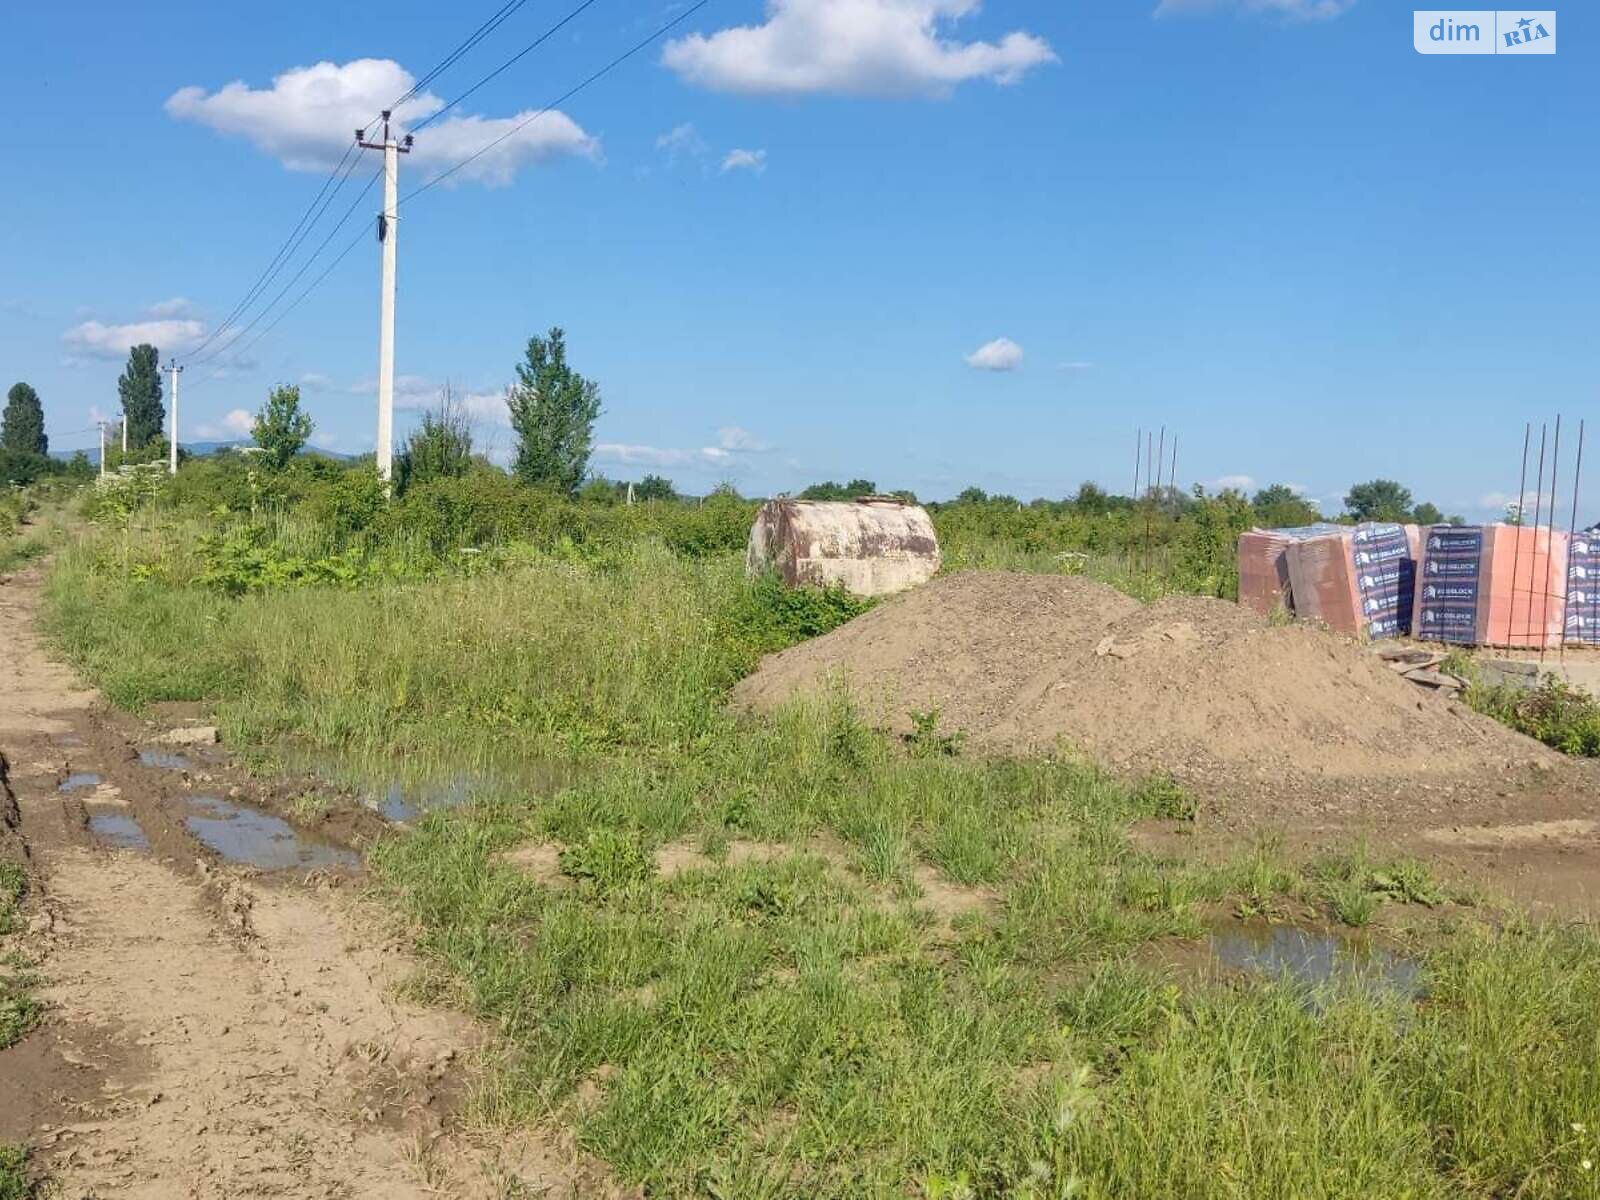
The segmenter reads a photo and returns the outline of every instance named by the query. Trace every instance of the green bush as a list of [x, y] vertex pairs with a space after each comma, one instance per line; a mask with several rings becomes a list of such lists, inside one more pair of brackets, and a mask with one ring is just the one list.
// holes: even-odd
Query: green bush
[[720, 635], [732, 645], [748, 670], [763, 656], [828, 632], [868, 610], [875, 601], [856, 597], [839, 586], [822, 589], [811, 587], [788, 588], [775, 573], [765, 573], [738, 592], [720, 619]]
[[1534, 689], [1522, 689], [1513, 685], [1485, 686], [1474, 684], [1467, 689], [1466, 698], [1470, 706], [1566, 754], [1584, 757], [1600, 757], [1600, 700], [1584, 689], [1552, 676], [1548, 676]]
[[320, 491], [310, 506], [312, 512], [327, 523], [338, 535], [349, 535], [366, 529], [374, 523], [383, 512], [386, 501], [384, 485], [374, 466], [363, 465], [344, 471], [331, 481], [331, 485]]

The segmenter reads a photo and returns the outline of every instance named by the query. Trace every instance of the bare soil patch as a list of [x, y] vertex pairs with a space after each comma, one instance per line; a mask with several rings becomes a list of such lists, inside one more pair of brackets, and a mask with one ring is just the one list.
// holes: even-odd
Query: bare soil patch
[[[395, 985], [415, 969], [398, 940], [355, 895], [350, 869], [262, 872], [232, 865], [197, 841], [184, 821], [197, 792], [294, 812], [294, 786], [254, 780], [213, 752], [181, 769], [142, 762], [136, 748], [174, 724], [171, 713], [145, 725], [112, 712], [46, 656], [33, 624], [40, 571], [0, 578], [0, 654], [17, 687], [0, 687], [0, 758], [15, 767], [0, 788], [0, 852], [28, 864], [25, 930], [5, 940], [38, 966], [44, 1024], [0, 1054], [0, 1137], [29, 1143], [63, 1196], [384, 1197], [542, 1195], [609, 1195], [617, 1192], [568, 1139], [530, 1130], [481, 1138], [463, 1125], [458, 1109], [482, 1035], [466, 1017], [398, 1000]], [[91, 811], [138, 823], [144, 843], [122, 847], [92, 836]], [[92, 786], [60, 789], [72, 775], [97, 777]]]

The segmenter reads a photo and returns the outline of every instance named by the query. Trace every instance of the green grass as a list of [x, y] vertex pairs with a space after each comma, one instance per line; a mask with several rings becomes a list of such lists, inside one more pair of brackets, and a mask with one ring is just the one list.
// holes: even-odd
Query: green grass
[[0, 1200], [25, 1200], [34, 1195], [34, 1189], [28, 1177], [27, 1168], [28, 1153], [25, 1147], [17, 1144], [0, 1142]]
[[[792, 600], [746, 581], [734, 556], [687, 559], [646, 542], [587, 561], [513, 552], [495, 570], [365, 586], [271, 588], [232, 599], [201, 584], [181, 544], [131, 531], [64, 550], [49, 587], [49, 626], [59, 645], [123, 706], [168, 699], [212, 700], [234, 746], [268, 748], [285, 738], [358, 769], [393, 757], [469, 772], [520, 759], [579, 764], [536, 786], [494, 769], [474, 803], [380, 842], [369, 857], [376, 889], [409, 917], [423, 965], [417, 990], [451, 996], [498, 1031], [501, 1052], [474, 1105], [482, 1122], [561, 1121], [622, 1180], [661, 1195], [774, 1196], [1594, 1197], [1592, 1129], [1600, 1129], [1600, 947], [1591, 932], [1462, 924], [1418, 942], [1426, 991], [1415, 1003], [1357, 988], [1320, 995], [1269, 980], [1218, 982], [1180, 967], [1217, 912], [1278, 918], [1311, 906], [1358, 926], [1392, 903], [1433, 905], [1452, 896], [1420, 863], [1382, 861], [1360, 847], [1298, 867], [1270, 840], [1215, 867], [1141, 853], [1127, 833], [1143, 817], [1194, 818], [1193, 799], [1160, 777], [1128, 787], [1077, 761], [991, 759], [968, 752], [927, 713], [909, 745], [866, 729], [841, 695], [755, 721], [727, 713], [722, 698], [756, 656], [850, 615], [835, 597]], [[555, 844], [564, 876], [544, 882], [503, 857], [525, 843]], [[655, 868], [664, 847], [689, 864], [669, 877]]]
[[7, 859], [0, 859], [0, 936], [13, 932], [17, 917], [17, 907], [27, 888], [26, 872], [20, 863]]
[[[0, 1050], [13, 1045], [37, 1024], [42, 1010], [32, 993], [39, 980], [29, 964], [15, 949], [0, 954]], [[0, 860], [0, 939], [16, 931], [18, 924], [18, 905], [27, 888], [27, 877], [21, 865], [11, 860]]]

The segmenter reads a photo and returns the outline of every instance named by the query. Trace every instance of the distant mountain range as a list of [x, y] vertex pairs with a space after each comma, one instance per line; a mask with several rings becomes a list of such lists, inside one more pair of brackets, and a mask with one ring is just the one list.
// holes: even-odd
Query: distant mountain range
[[[251, 447], [254, 443], [248, 440], [181, 442], [181, 449], [188, 455], [203, 457], [227, 450], [240, 450]], [[318, 448], [313, 448], [303, 453], [318, 455], [338, 461], [352, 461], [359, 456]], [[51, 450], [49, 457], [61, 461], [70, 461], [78, 451], [74, 450]], [[99, 465], [99, 450], [97, 446], [84, 451], [92, 464]]]

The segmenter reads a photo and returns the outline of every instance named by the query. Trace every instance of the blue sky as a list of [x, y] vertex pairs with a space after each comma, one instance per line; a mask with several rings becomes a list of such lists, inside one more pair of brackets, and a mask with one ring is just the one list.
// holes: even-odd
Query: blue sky
[[[487, 444], [508, 450], [498, 399], [530, 333], [564, 325], [573, 362], [603, 386], [596, 468], [616, 478], [660, 471], [691, 491], [726, 478], [757, 494], [858, 475], [937, 499], [971, 483], [1024, 496], [1070, 494], [1084, 478], [1127, 490], [1136, 428], [1165, 427], [1179, 437], [1178, 482], [1288, 481], [1331, 505], [1352, 481], [1393, 475], [1446, 509], [1482, 517], [1515, 488], [1523, 421], [1594, 415], [1600, 348], [1596, 29], [1588, 7], [1563, 10], [1556, 56], [1418, 56], [1408, 10], [1368, 0], [1121, 0], [1099, 3], [949, 0], [712, 0], [660, 42], [401, 211], [397, 358], [403, 431], [446, 378], [470, 397]], [[38, 387], [51, 431], [79, 430], [111, 411], [128, 338], [155, 333], [164, 358], [201, 342], [266, 265], [343, 150], [361, 111], [395, 98], [497, 7], [494, 0], [451, 6], [395, 0], [382, 11], [286, 0], [270, 9], [182, 2], [12, 6], [0, 61], [12, 167], [0, 195], [0, 373]], [[187, 370], [183, 386], [185, 438], [230, 434], [275, 381], [300, 382], [325, 445], [370, 450], [375, 402], [378, 248], [370, 233], [375, 191], [301, 283], [357, 235], [356, 249], [271, 333]], [[418, 136], [418, 153], [402, 164], [402, 193], [556, 97], [683, 8], [596, 0], [565, 28]], [[428, 88], [413, 120], [467, 87], [576, 6], [578, 0], [532, 0]], [[300, 254], [305, 256], [377, 166], [371, 154]], [[1586, 519], [1600, 519], [1600, 453], [1581, 496]]]

